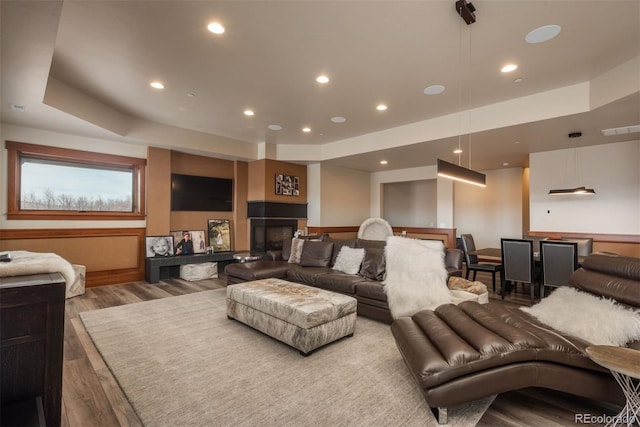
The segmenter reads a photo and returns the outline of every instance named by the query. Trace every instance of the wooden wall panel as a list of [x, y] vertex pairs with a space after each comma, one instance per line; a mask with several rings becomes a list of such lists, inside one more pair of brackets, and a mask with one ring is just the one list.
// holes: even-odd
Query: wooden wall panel
[[85, 265], [87, 269], [86, 278], [86, 287], [144, 280], [144, 244], [145, 228], [119, 228], [117, 229], [41, 229], [19, 230], [0, 230], [0, 249], [5, 250], [24, 250], [36, 252], [50, 252], [58, 254], [73, 264]]
[[147, 235], [159, 235], [166, 234], [170, 229], [171, 185], [170, 177], [171, 173], [171, 150], [150, 147], [148, 148], [147, 185]]

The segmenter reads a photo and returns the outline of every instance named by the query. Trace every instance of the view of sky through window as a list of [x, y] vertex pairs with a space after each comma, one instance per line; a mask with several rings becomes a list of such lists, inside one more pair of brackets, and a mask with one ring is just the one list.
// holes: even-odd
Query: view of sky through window
[[23, 159], [21, 173], [21, 208], [33, 209], [80, 210], [105, 211], [132, 211], [133, 174], [129, 169], [113, 169], [94, 167], [86, 165], [56, 162], [50, 162], [38, 159]]

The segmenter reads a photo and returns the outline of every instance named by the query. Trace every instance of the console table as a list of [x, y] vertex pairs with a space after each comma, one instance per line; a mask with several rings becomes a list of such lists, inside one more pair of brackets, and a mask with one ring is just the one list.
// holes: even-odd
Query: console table
[[34, 425], [61, 426], [61, 407], [63, 360], [65, 293], [66, 284], [61, 273], [45, 273], [31, 275], [7, 277], [0, 278], [0, 315], [2, 326], [2, 333], [0, 338], [0, 420], [2, 425]]
[[233, 261], [233, 252], [219, 252], [221, 253], [205, 254], [182, 255], [166, 257], [150, 257], [145, 259], [145, 280], [149, 283], [158, 283], [160, 279], [166, 279], [172, 277], [180, 277], [180, 265], [195, 264], [209, 262], [214, 262], [218, 263], [218, 271], [226, 264]]

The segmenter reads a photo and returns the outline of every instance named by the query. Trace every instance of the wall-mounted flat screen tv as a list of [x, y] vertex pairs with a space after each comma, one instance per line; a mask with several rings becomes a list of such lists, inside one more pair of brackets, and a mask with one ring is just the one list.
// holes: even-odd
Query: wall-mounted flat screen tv
[[171, 211], [233, 211], [233, 179], [206, 177], [177, 174], [171, 174]]

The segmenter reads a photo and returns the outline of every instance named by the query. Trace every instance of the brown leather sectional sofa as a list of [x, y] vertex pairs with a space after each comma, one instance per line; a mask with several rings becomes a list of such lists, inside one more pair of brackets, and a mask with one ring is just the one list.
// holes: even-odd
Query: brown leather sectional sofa
[[[609, 372], [590, 360], [584, 350], [590, 343], [551, 328], [521, 310], [496, 303], [481, 305], [474, 302], [465, 302], [456, 306], [448, 304], [435, 309], [421, 311], [412, 316], [395, 320], [391, 327], [398, 349], [429, 405], [442, 423], [446, 423], [446, 408], [486, 397], [494, 394], [526, 387], [544, 387], [598, 400], [624, 404], [624, 396]], [[581, 291], [616, 300], [621, 305], [640, 309], [640, 259], [606, 254], [592, 254], [586, 258], [582, 265], [572, 276], [569, 285]], [[640, 349], [640, 342], [633, 342], [626, 345]]]
[[[360, 239], [335, 239], [325, 235], [313, 238], [309, 237], [303, 246], [300, 264], [288, 263], [291, 252], [290, 242], [284, 246], [283, 250], [271, 252], [269, 258], [251, 262], [230, 264], [226, 266], [227, 284], [231, 284], [267, 278], [280, 278], [352, 296], [358, 300], [358, 314], [370, 318], [388, 323], [392, 322], [383, 282], [385, 272], [384, 251], [385, 242]], [[345, 245], [354, 248], [365, 248], [365, 256], [359, 273], [355, 275], [343, 273], [332, 269], [341, 248]], [[460, 250], [447, 248], [445, 254], [445, 263], [449, 276], [461, 276], [463, 254]]]

